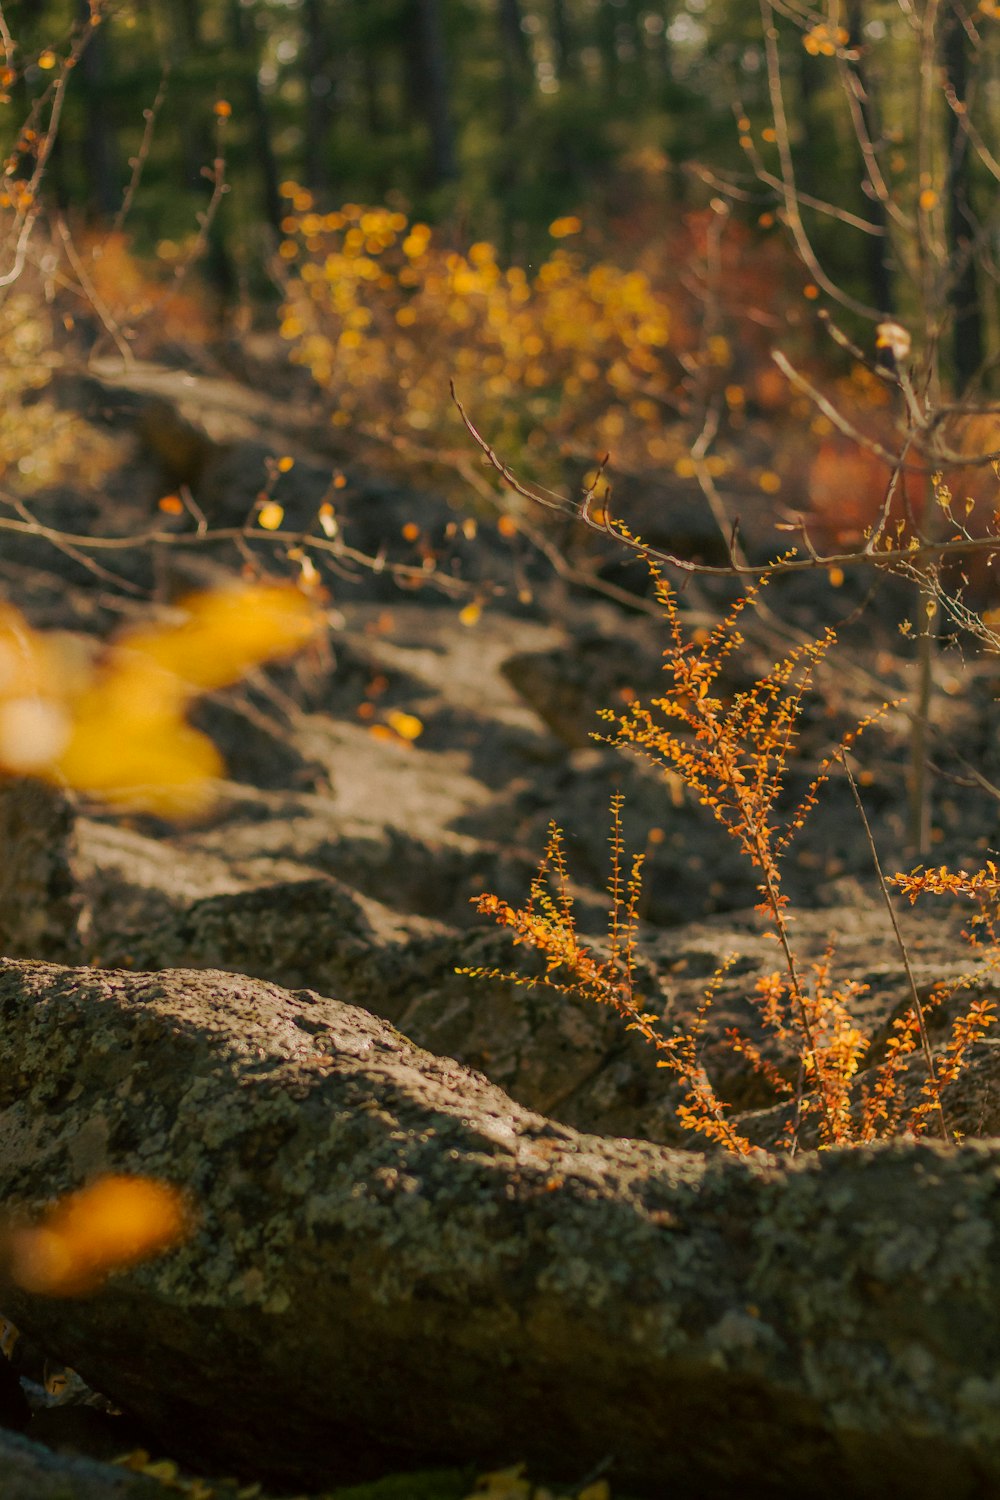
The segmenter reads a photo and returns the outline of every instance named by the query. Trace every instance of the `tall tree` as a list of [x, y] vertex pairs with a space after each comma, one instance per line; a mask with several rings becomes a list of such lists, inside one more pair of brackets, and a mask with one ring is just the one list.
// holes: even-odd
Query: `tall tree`
[[328, 187], [328, 157], [329, 135], [335, 112], [334, 63], [334, 49], [330, 26], [331, 7], [322, 0], [304, 0], [305, 73], [304, 169], [306, 185], [316, 192]]
[[[82, 142], [85, 159], [84, 181], [87, 185], [88, 208], [101, 218], [111, 219], [119, 206], [121, 190], [114, 130], [109, 115], [109, 89], [111, 65], [111, 17], [107, 15], [93, 33], [80, 59], [81, 97], [84, 114], [83, 138]], [[77, 0], [77, 20], [85, 26], [90, 18], [89, 0]]]
[[254, 18], [239, 0], [229, 0], [229, 25], [234, 49], [239, 60], [254, 129], [255, 154], [266, 220], [275, 233], [279, 232], [283, 211], [279, 187], [279, 178], [268, 110], [260, 79], [260, 51]]
[[452, 111], [450, 80], [441, 0], [409, 0], [407, 32], [411, 104], [427, 125], [430, 139], [429, 180], [431, 186], [436, 187], [453, 180], [458, 174], [457, 150]]
[[551, 29], [554, 47], [557, 76], [562, 80], [569, 80], [578, 77], [578, 58], [574, 35], [567, 8], [566, 0], [551, 0]]
[[607, 104], [612, 108], [617, 104], [620, 90], [620, 71], [618, 45], [619, 7], [611, 0], [600, 0], [597, 15], [597, 35]]
[[977, 269], [976, 244], [979, 227], [971, 199], [969, 138], [965, 123], [969, 84], [969, 20], [958, 0], [951, 0], [944, 19], [941, 36], [941, 55], [945, 84], [954, 106], [945, 111], [947, 154], [945, 189], [946, 230], [950, 273], [949, 298], [952, 314], [952, 362], [956, 393], [961, 394], [980, 370], [984, 359], [983, 318]]
[[526, 35], [522, 24], [523, 16], [520, 0], [498, 0], [498, 16], [503, 64], [503, 122], [505, 130], [512, 130], [519, 120], [523, 103], [530, 87], [531, 61]]

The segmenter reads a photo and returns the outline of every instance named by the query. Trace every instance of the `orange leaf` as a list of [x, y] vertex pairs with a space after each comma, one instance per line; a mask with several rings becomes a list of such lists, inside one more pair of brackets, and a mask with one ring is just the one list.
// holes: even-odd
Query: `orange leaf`
[[26, 1292], [51, 1296], [77, 1296], [96, 1290], [111, 1273], [157, 1255], [181, 1241], [190, 1232], [190, 1220], [181, 1193], [172, 1186], [147, 1178], [118, 1175], [103, 1177], [57, 1203], [36, 1226], [14, 1228], [7, 1235], [11, 1279]]

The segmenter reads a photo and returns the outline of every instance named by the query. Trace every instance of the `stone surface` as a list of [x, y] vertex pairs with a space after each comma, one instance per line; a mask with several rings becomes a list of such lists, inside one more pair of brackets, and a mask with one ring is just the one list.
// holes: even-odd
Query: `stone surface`
[[1000, 1490], [997, 1358], [1000, 1351], [1000, 1144], [980, 1141], [958, 1148], [909, 1144], [745, 1162], [678, 1153], [645, 1142], [584, 1136], [517, 1106], [495, 1086], [452, 1060], [429, 1056], [364, 1010], [234, 975], [187, 970], [145, 975], [8, 961], [0, 970], [0, 1194], [10, 1205], [34, 1205], [104, 1170], [144, 1172], [184, 1184], [198, 1205], [198, 1231], [183, 1249], [111, 1282], [92, 1298], [55, 1303], [9, 1289], [6, 1309], [15, 1322], [197, 1464], [317, 1484], [380, 1453], [393, 1462], [525, 1457], [547, 1473], [577, 1474], [611, 1454], [616, 1486], [680, 1500], [784, 1499], [979, 1500]]
[[164, 1500], [164, 1486], [152, 1478], [129, 1472], [121, 1467], [52, 1451], [47, 1447], [11, 1432], [0, 1429], [0, 1492], [5, 1500]]

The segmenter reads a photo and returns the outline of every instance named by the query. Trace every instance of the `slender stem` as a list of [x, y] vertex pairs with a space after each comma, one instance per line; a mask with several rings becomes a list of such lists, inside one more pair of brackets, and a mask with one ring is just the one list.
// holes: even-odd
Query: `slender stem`
[[763, 888], [782, 950], [789, 979], [789, 986], [806, 1044], [806, 1060], [811, 1062], [811, 1069], [818, 1091], [826, 1133], [831, 1144], [836, 1142], [836, 1130], [827, 1095], [826, 1080], [820, 1064], [817, 1046], [781, 902], [778, 876], [764, 818], [750, 805], [728, 747], [715, 721], [706, 718], [728, 785], [738, 805], [741, 819], [755, 850], [756, 862], [762, 873]]
[[844, 767], [853, 797], [863, 824], [882, 894], [890, 919], [909, 985], [915, 1015], [917, 1020], [922, 1050], [929, 1076], [943, 1141], [950, 1143], [951, 1139], [944, 1113], [924, 1014], [908, 953], [884, 876], [868, 818], [845, 751], [841, 750], [839, 757]]

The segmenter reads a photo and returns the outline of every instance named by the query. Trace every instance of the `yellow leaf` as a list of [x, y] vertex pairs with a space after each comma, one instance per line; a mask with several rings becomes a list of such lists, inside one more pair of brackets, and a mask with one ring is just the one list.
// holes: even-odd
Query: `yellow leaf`
[[393, 709], [387, 715], [387, 721], [392, 730], [404, 740], [412, 741], [418, 738], [423, 732], [424, 726], [421, 720], [414, 715]]
[[284, 519], [284, 508], [275, 501], [269, 501], [260, 508], [257, 519], [260, 526], [268, 531], [275, 531], [279, 529]]
[[481, 605], [477, 602], [473, 601], [463, 607], [458, 616], [460, 623], [468, 627], [474, 626], [480, 618], [482, 612]]
[[478, 1477], [475, 1495], [468, 1500], [480, 1500], [484, 1496], [488, 1496], [492, 1500], [531, 1500], [532, 1485], [524, 1476], [524, 1464], [519, 1464], [501, 1471], [494, 1471]]
[[54, 764], [61, 781], [121, 809], [145, 810], [164, 817], [191, 817], [201, 812], [211, 800], [211, 783], [222, 776], [224, 768], [221, 758], [210, 740], [164, 708], [159, 714], [150, 700], [136, 717], [130, 717], [120, 704], [95, 692], [75, 725], [68, 747]]
[[399, 743], [399, 736], [390, 728], [386, 724], [377, 723], [370, 726], [369, 732], [372, 737], [379, 740], [396, 743]]
[[179, 678], [193, 691], [211, 691], [238, 681], [251, 667], [301, 648], [315, 634], [319, 619], [316, 607], [293, 586], [261, 584], [215, 591], [190, 597], [179, 606], [186, 612], [187, 620], [176, 626], [145, 628], [126, 636], [114, 650], [115, 658], [125, 655], [158, 665]]
[[166, 1485], [175, 1485], [179, 1472], [178, 1464], [168, 1458], [147, 1463], [142, 1469], [142, 1473], [157, 1480]]
[[64, 705], [50, 698], [33, 696], [8, 698], [0, 701], [0, 765], [8, 771], [21, 774], [43, 773], [65, 748], [72, 733], [70, 717]]
[[[69, 705], [71, 727], [65, 747], [45, 770], [51, 777], [121, 807], [143, 808], [165, 816], [188, 816], [200, 810], [210, 797], [211, 782], [222, 774], [222, 761], [212, 743], [183, 719], [189, 702], [200, 693], [228, 685], [260, 663], [298, 649], [312, 637], [320, 617], [316, 606], [293, 586], [256, 585], [197, 596], [186, 602], [187, 617], [180, 625], [143, 627], [109, 648], [92, 677], [76, 693]], [[0, 633], [0, 673], [3, 641]]]

